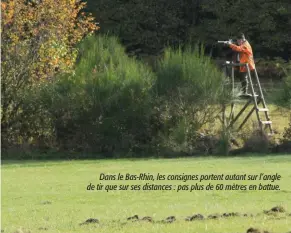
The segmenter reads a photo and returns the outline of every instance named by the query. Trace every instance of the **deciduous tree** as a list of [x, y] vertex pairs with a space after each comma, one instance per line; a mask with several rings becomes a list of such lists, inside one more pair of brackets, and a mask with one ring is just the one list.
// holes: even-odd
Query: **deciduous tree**
[[2, 115], [1, 122], [3, 135], [9, 131], [13, 132], [15, 127], [19, 121], [23, 121], [28, 113], [24, 111], [23, 100], [23, 96], [35, 85], [53, 78], [57, 72], [71, 72], [77, 56], [77, 51], [74, 46], [86, 35], [99, 29], [93, 17], [83, 11], [86, 4], [78, 0], [46, 0], [36, 1], [10, 0], [8, 1], [2, 1], [1, 6], [2, 15], [1, 24], [2, 41], [1, 48], [1, 95], [2, 99], [1, 106]]

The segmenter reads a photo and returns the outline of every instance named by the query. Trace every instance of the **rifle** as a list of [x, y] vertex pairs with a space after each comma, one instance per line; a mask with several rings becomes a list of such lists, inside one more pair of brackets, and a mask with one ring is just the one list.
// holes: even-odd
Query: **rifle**
[[232, 43], [234, 43], [232, 39], [227, 40], [229, 41], [217, 41], [217, 43], [221, 43], [225, 44], [229, 42]]

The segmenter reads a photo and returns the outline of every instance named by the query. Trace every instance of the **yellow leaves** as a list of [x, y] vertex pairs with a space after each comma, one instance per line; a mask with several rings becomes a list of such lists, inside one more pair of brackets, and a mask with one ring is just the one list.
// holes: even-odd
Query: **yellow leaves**
[[59, 59], [57, 58], [55, 58], [52, 62], [53, 65], [57, 65], [59, 63]]
[[71, 65], [71, 61], [67, 59], [66, 61], [65, 59], [65, 64], [69, 66]]
[[[55, 68], [62, 72], [71, 70], [75, 62], [77, 55], [77, 51], [72, 47], [77, 43], [87, 34], [100, 29], [96, 25], [93, 17], [82, 11], [87, 4], [78, 0], [43, 0], [36, 4], [27, 4], [22, 0], [11, 0], [6, 2], [1, 2], [2, 19], [1, 29], [2, 35], [2, 42], [7, 45], [3, 51], [6, 57], [12, 58], [18, 55], [19, 59], [27, 60], [28, 54], [33, 54], [30, 56], [35, 56], [33, 63], [30, 68], [30, 74], [33, 79], [45, 78], [55, 74]], [[17, 48], [17, 55], [14, 49]], [[5, 30], [2, 29], [4, 25]]]
[[14, 11], [15, 6], [14, 1], [9, 1], [8, 3], [2, 2], [1, 1], [1, 5], [2, 21], [4, 25], [6, 25], [10, 24], [13, 18], [15, 9]]
[[15, 34], [11, 34], [10, 38], [13, 44], [15, 44], [19, 42], [19, 37]]

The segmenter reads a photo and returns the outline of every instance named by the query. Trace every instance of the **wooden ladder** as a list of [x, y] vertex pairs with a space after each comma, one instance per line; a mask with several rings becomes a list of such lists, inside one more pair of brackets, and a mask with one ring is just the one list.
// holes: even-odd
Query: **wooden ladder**
[[[258, 86], [259, 94], [258, 92], [258, 96], [255, 92], [255, 91], [252, 79], [251, 74], [249, 67], [250, 66], [246, 63], [245, 65], [247, 69], [248, 78], [251, 88], [253, 100], [255, 107], [257, 117], [260, 127], [261, 131], [266, 130], [266, 128], [268, 128], [270, 132], [269, 135], [273, 135], [274, 133], [272, 126], [272, 122], [269, 115], [269, 109], [268, 109], [261, 86], [258, 75], [256, 69], [257, 68], [254, 68], [254, 72], [256, 79], [255, 79]], [[261, 117], [260, 113], [264, 113], [265, 119], [266, 120], [262, 120], [262, 116]], [[261, 102], [262, 106], [260, 109], [259, 105]]]
[[[253, 81], [251, 75], [250, 69], [248, 63], [240, 63], [228, 62], [230, 61], [226, 62], [226, 66], [231, 66], [232, 68], [231, 76], [233, 85], [233, 89], [234, 87], [234, 67], [237, 66], [246, 66], [247, 72], [247, 76], [249, 83], [251, 87], [251, 95], [247, 95], [248, 101], [240, 111], [235, 117], [233, 116], [228, 126], [228, 127], [232, 127], [233, 125], [246, 109], [249, 105], [253, 102], [254, 105], [243, 121], [238, 128], [238, 131], [243, 127], [253, 112], [256, 111], [256, 114], [260, 129], [262, 132], [268, 128], [270, 132], [267, 134], [271, 137], [274, 133], [272, 126], [272, 122], [269, 115], [269, 110], [267, 106], [261, 86], [258, 75], [256, 69], [254, 69], [254, 73], [256, 78], [255, 80], [258, 87], [259, 92], [260, 93], [256, 94]], [[232, 104], [232, 109], [231, 111], [233, 115], [233, 112], [234, 104]], [[259, 107], [261, 103], [262, 107]], [[263, 113], [263, 116], [260, 115]]]

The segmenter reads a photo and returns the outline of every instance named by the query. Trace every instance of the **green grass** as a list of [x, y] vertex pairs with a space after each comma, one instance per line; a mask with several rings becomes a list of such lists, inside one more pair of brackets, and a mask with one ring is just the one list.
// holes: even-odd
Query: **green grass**
[[[291, 210], [291, 155], [281, 155], [279, 156], [249, 156], [233, 158], [221, 158], [209, 157], [170, 159], [125, 160], [63, 161], [40, 162], [34, 161], [3, 161], [2, 168], [2, 229], [6, 232], [14, 232], [21, 227], [32, 232], [137, 232], [205, 232], [217, 233], [226, 232], [230, 233], [239, 232], [245, 232], [251, 226], [275, 232], [285, 233], [291, 230], [291, 217], [284, 213], [274, 216], [262, 214], [263, 210], [267, 210], [281, 204], [290, 214]], [[91, 182], [95, 185], [99, 183], [108, 184], [144, 184], [151, 181], [99, 181], [99, 176], [101, 172], [109, 174], [127, 173], [136, 174], [143, 172], [156, 175], [157, 173], [168, 174], [256, 174], [260, 173], [271, 174], [279, 173], [282, 177], [280, 181], [273, 182], [280, 185], [281, 191], [186, 191], [180, 192], [174, 191], [114, 191], [110, 192], [102, 191], [87, 191], [86, 187]], [[184, 217], [198, 213], [206, 215], [226, 212], [232, 212], [261, 214], [255, 217], [233, 217], [226, 219], [185, 222]], [[135, 214], [142, 216], [151, 216], [155, 220], [161, 220], [171, 215], [176, 216], [177, 221], [171, 224], [149, 223], [134, 223], [120, 224], [126, 222], [126, 218]], [[184, 184], [194, 185], [197, 181], [154, 181], [155, 184], [169, 184], [173, 185]], [[99, 225], [78, 226], [79, 224], [89, 218], [97, 218], [101, 221]], [[257, 184], [261, 181], [237, 181], [238, 184]], [[223, 181], [224, 184], [233, 184], [235, 181]], [[210, 182], [204, 181], [200, 183], [206, 185]], [[214, 184], [222, 181], [209, 181]], [[48, 230], [39, 230], [40, 226]], [[264, 181], [265, 185], [272, 182]], [[45, 204], [46, 200], [51, 203]]]

